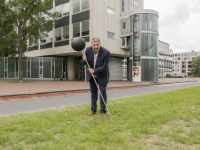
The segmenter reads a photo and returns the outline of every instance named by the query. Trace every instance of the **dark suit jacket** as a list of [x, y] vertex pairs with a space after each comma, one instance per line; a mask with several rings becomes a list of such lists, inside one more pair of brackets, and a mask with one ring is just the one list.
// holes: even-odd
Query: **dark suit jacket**
[[[99, 82], [102, 86], [106, 87], [109, 80], [109, 66], [108, 68], [109, 58], [110, 52], [105, 48], [101, 46], [100, 48], [96, 62], [95, 70], [94, 67], [94, 51], [92, 47], [90, 46], [91, 47], [87, 47], [86, 50], [85, 54], [87, 58], [88, 63], [90, 66], [90, 68], [94, 69], [95, 73], [96, 76]], [[89, 80], [90, 80], [92, 76], [87, 69], [87, 82], [89, 82]], [[82, 60], [82, 62], [84, 65], [87, 63]]]

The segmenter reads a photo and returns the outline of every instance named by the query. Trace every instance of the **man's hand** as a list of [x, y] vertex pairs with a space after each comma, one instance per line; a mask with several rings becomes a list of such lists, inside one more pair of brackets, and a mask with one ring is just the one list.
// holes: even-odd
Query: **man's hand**
[[87, 59], [86, 55], [83, 55], [82, 57], [83, 61], [86, 61]]
[[91, 74], [94, 74], [96, 72], [94, 70], [90, 68], [91, 69], [88, 69]]

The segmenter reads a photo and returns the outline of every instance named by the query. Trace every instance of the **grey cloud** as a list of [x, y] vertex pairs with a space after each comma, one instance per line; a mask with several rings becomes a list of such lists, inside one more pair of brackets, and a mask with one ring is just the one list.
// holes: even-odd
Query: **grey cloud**
[[191, 12], [199, 13], [200, 11], [200, 0], [193, 0], [193, 5], [191, 9]]
[[169, 10], [167, 11], [169, 11], [168, 15], [164, 16], [166, 17], [160, 18], [160, 26], [165, 27], [163, 26], [168, 27], [177, 27], [184, 23], [185, 23], [186, 20], [190, 17], [189, 8], [186, 2], [182, 1], [175, 9], [174, 12], [172, 12]]

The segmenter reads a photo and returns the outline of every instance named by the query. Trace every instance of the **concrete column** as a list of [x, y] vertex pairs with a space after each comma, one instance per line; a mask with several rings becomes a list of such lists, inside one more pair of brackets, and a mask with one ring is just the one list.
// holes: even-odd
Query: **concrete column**
[[131, 81], [130, 74], [130, 60], [131, 59], [127, 58], [127, 81]]
[[67, 67], [68, 71], [67, 69], [68, 75], [68, 80], [70, 80], [70, 81], [75, 79], [75, 57], [73, 56], [68, 56], [67, 59]]

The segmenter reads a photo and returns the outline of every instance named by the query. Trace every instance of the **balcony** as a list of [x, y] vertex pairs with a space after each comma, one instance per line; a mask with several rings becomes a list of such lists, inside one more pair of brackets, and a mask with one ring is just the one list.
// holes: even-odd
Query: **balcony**
[[121, 49], [126, 50], [130, 50], [129, 42], [129, 38], [131, 37], [121, 37]]
[[128, 50], [130, 50], [130, 47], [128, 46], [121, 46], [121, 49]]

